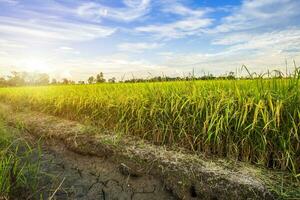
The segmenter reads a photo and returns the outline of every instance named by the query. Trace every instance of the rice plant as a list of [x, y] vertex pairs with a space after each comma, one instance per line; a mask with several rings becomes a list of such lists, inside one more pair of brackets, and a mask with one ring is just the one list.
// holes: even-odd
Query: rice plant
[[53, 86], [37, 87], [0, 88], [0, 100], [20, 108], [28, 108], [46, 113], [84, 122], [92, 123], [102, 129], [109, 129], [124, 136], [131, 135], [146, 139], [156, 144], [175, 145], [206, 154], [232, 158], [239, 160], [262, 165], [271, 168], [291, 171], [296, 177], [300, 170], [300, 140], [299, 136], [300, 118], [299, 71], [295, 70], [295, 75], [287, 78], [260, 78], [248, 80], [219, 80], [149, 83], [131, 83]]

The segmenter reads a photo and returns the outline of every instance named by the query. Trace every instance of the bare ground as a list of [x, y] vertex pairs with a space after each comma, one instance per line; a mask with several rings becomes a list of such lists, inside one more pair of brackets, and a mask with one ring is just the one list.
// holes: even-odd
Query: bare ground
[[[43, 138], [48, 150], [42, 155], [55, 158], [53, 166], [61, 169], [58, 174], [62, 173], [61, 177], [70, 177], [63, 182], [62, 188], [73, 188], [75, 192], [59, 193], [64, 200], [66, 196], [75, 199], [94, 199], [96, 194], [98, 199], [191, 199], [275, 199], [279, 197], [272, 191], [272, 171], [267, 174], [265, 170], [242, 163], [218, 159], [207, 159], [199, 155], [191, 154], [179, 151], [169, 150], [161, 146], [156, 146], [135, 138], [125, 137], [120, 137], [107, 133], [101, 133], [94, 127], [85, 126], [76, 122], [34, 112], [15, 112], [11, 107], [1, 104], [0, 109], [6, 118], [13, 126], [22, 128], [37, 138]], [[300, 196], [300, 187], [296, 185], [295, 194]]]
[[97, 199], [101, 200], [118, 199], [169, 199], [175, 199], [171, 193], [167, 190], [160, 180], [150, 175], [146, 175], [139, 177], [133, 177], [128, 174], [122, 173], [119, 166], [115, 163], [110, 162], [103, 158], [91, 156], [84, 156], [70, 151], [63, 146], [65, 145], [51, 144], [47, 143], [47, 145], [43, 145], [41, 157], [41, 172], [49, 174], [43, 177], [40, 187], [44, 187], [38, 193], [43, 195], [43, 200], [53, 196], [53, 199], [65, 199], [92, 200]]

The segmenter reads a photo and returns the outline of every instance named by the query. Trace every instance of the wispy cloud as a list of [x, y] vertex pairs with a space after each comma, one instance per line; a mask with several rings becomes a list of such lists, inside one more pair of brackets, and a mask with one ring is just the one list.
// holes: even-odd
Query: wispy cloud
[[17, 0], [0, 0], [0, 4], [3, 3], [12, 4], [10, 5], [15, 5], [19, 3]]
[[248, 31], [259, 28], [264, 29], [268, 27], [280, 26], [282, 28], [294, 22], [290, 19], [300, 15], [298, 9], [300, 6], [300, 1], [296, 0], [267, 0], [263, 1], [259, 0], [244, 0], [241, 6], [232, 11], [232, 14], [223, 18], [222, 23], [215, 28], [207, 32], [210, 33], [224, 33], [234, 31]]
[[142, 52], [148, 50], [152, 50], [160, 47], [164, 44], [154, 43], [123, 43], [118, 45], [118, 49], [121, 51], [130, 52], [139, 53], [137, 52]]
[[176, 53], [173, 55], [168, 55], [165, 59], [162, 65], [167, 66], [176, 70], [180, 70], [184, 72], [190, 72], [194, 69], [197, 74], [202, 73], [224, 74], [225, 73], [231, 71], [241, 70], [242, 65], [246, 65], [250, 70], [259, 73], [264, 72], [268, 69], [272, 70], [273, 69], [285, 70], [285, 62], [286, 58], [289, 62], [289, 69], [292, 71], [294, 68], [293, 64], [291, 63], [293, 59], [299, 60], [300, 58], [299, 53], [294, 55], [268, 50], [266, 51], [258, 53], [246, 54], [238, 52], [232, 52], [210, 53], [206, 54], [200, 53], [190, 53], [182, 54]]
[[171, 23], [166, 24], [162, 24], [152, 25], [141, 27], [136, 28], [135, 30], [142, 33], [147, 33], [154, 34], [157, 38], [172, 39], [176, 38], [180, 38], [188, 36], [200, 34], [204, 29], [205, 28], [212, 24], [213, 19], [205, 18], [189, 18]]
[[64, 53], [75, 54], [79, 55], [80, 53], [81, 52], [71, 47], [67, 46], [62, 46], [57, 49], [59, 53]]
[[0, 55], [7, 55], [9, 54], [5, 51], [0, 51]]
[[[245, 0], [240, 7], [236, 7], [231, 14], [223, 18], [221, 24], [212, 29], [208, 29], [207, 34], [211, 34], [214, 38], [211, 43], [213, 45], [223, 45], [222, 52], [227, 54], [229, 56], [237, 58], [242, 56], [244, 62], [256, 63], [261, 62], [270, 63], [280, 63], [286, 58], [296, 59], [300, 52], [298, 47], [300, 46], [300, 29], [298, 24], [294, 21], [295, 17], [300, 15], [297, 11], [300, 4], [300, 2], [296, 0], [268, 0], [264, 1], [254, 0]], [[250, 58], [254, 56], [253, 60]], [[293, 49], [293, 51], [288, 50]]]
[[206, 7], [207, 8], [199, 8], [193, 9], [183, 5], [175, 0], [171, 0], [173, 1], [163, 1], [161, 4], [162, 7], [161, 10], [166, 13], [176, 14], [176, 15], [193, 17], [194, 18], [201, 17], [208, 13], [213, 11], [214, 9]]
[[158, 64], [155, 64], [143, 59], [133, 59], [126, 57], [128, 56], [117, 54], [107, 56], [102, 56], [97, 58], [91, 59], [78, 58], [67, 61], [65, 64], [71, 71], [70, 75], [74, 78], [79, 76], [83, 77], [84, 80], [88, 78], [91, 74], [96, 74], [100, 71], [104, 72], [106, 78], [110, 78], [111, 77], [115, 77], [120, 80], [125, 79], [136, 77], [149, 77], [166, 74], [170, 75], [178, 75], [179, 72], [170, 67]]
[[104, 18], [119, 21], [125, 21], [129, 22], [140, 18], [141, 17], [145, 16], [150, 10], [151, 1], [149, 0], [123, 0], [124, 7], [118, 8], [106, 6], [102, 4], [93, 2], [85, 3], [78, 7], [77, 11], [78, 15], [92, 19], [96, 21], [98, 20], [98, 21]]
[[28, 21], [16, 18], [0, 17], [0, 32], [10, 35], [14, 35], [17, 37], [29, 37], [42, 38], [52, 40], [79, 41], [90, 40], [94, 39], [108, 36], [114, 33], [115, 29], [111, 28], [98, 26], [90, 24], [76, 23], [65, 22], [53, 21], [28, 20]]
[[[232, 45], [229, 49], [231, 50], [238, 51], [255, 50], [259, 52], [263, 52], [266, 50], [278, 51], [279, 52], [284, 51], [287, 49], [294, 49], [300, 46], [300, 29], [290, 29], [288, 30], [276, 31], [264, 33], [259, 35], [248, 35], [248, 37], [244, 36], [244, 37], [240, 42], [240, 43]], [[223, 38], [224, 41], [227, 38]]]
[[164, 13], [168, 15], [172, 15], [174, 19], [169, 22], [152, 24], [144, 26], [138, 27], [135, 30], [138, 32], [146, 34], [151, 34], [158, 38], [171, 39], [182, 38], [188, 36], [194, 35], [198, 35], [206, 28], [213, 24], [213, 19], [206, 16], [209, 13], [214, 9], [203, 7], [205, 8], [190, 8], [185, 6], [177, 1], [171, 1], [165, 0], [160, 3], [160, 10]]
[[22, 48], [21, 49], [26, 47], [26, 46], [15, 41], [10, 40], [6, 40], [0, 39], [0, 47], [4, 49], [9, 49], [9, 50], [14, 49], [18, 49]]
[[268, 69], [276, 68], [283, 69], [285, 65], [284, 64], [285, 59], [290, 60], [300, 60], [300, 29], [289, 29], [291, 30], [276, 31], [264, 33], [259, 35], [253, 34], [243, 34], [239, 40], [237, 35], [230, 35], [214, 42], [215, 44], [222, 45], [229, 45], [220, 52], [214, 53], [177, 53], [169, 55], [161, 55], [164, 59], [163, 65], [172, 66], [175, 68], [190, 69], [195, 67], [200, 70], [208, 71], [214, 73], [223, 73], [231, 70], [240, 69], [243, 64], [249, 66], [251, 70], [259, 72]]

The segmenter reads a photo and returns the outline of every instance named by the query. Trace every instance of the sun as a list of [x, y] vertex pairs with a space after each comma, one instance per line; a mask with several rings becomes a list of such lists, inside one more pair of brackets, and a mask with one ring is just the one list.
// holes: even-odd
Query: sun
[[30, 59], [27, 59], [22, 62], [22, 66], [24, 67], [25, 71], [33, 72], [46, 73], [50, 71], [50, 67], [45, 60], [33, 58], [28, 58]]

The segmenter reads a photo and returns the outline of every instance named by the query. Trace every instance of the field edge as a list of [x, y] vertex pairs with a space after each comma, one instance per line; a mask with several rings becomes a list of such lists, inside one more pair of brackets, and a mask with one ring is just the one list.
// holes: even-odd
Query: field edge
[[[225, 160], [208, 160], [197, 156], [165, 149], [164, 147], [150, 144], [144, 141], [127, 138], [119, 138], [112, 135], [100, 133], [100, 135], [94, 127], [85, 126], [79, 123], [35, 112], [16, 112], [10, 107], [0, 103], [0, 112], [6, 119], [12, 125], [27, 131], [35, 137], [62, 143], [70, 150], [80, 154], [104, 157], [120, 164], [120, 169], [124, 172], [131, 176], [141, 176], [147, 172], [161, 178], [164, 183], [178, 198], [185, 199], [195, 198], [208, 199], [274, 199], [281, 198], [277, 191], [278, 184], [273, 181], [274, 177], [279, 179], [278, 175], [272, 172], [242, 163], [229, 163]], [[293, 191], [293, 193], [300, 196], [300, 191]]]

